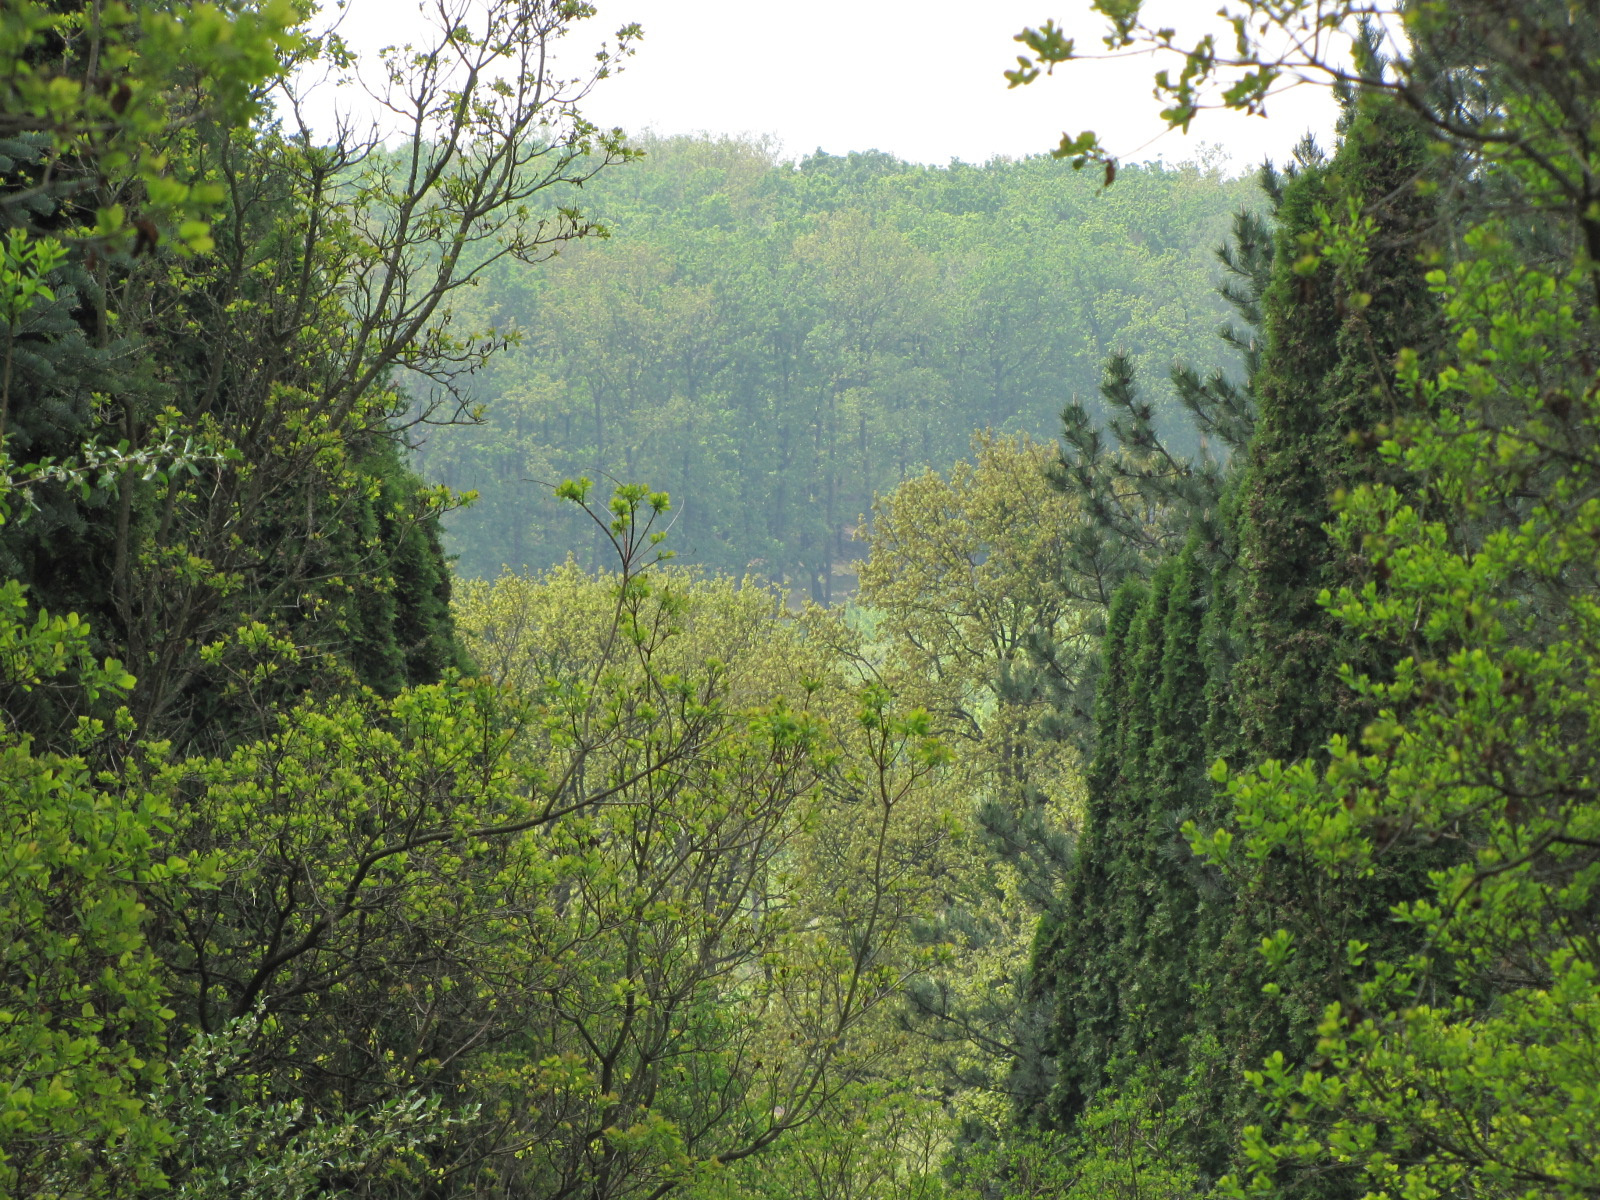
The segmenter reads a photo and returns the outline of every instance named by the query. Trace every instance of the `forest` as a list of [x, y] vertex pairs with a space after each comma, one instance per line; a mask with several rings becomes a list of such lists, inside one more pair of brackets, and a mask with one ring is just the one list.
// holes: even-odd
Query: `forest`
[[[741, 576], [747, 571], [785, 582], [820, 605], [843, 599], [862, 549], [853, 537], [877, 498], [911, 475], [962, 459], [977, 429], [1052, 437], [1063, 405], [1080, 398], [1095, 408], [1102, 362], [1118, 349], [1158, 378], [1179, 360], [1206, 372], [1238, 365], [1211, 331], [1226, 313], [1214, 289], [1213, 253], [1235, 210], [1261, 204], [1254, 182], [1202, 164], [1131, 164], [1113, 190], [1049, 157], [927, 169], [877, 154], [813, 155], [791, 165], [757, 142], [706, 138], [636, 139], [644, 159], [584, 185], [583, 209], [611, 235], [585, 241], [535, 269], [507, 262], [461, 307], [482, 324], [517, 331], [521, 346], [491, 361], [471, 389], [482, 399], [482, 422], [429, 429], [412, 462], [425, 475], [479, 498], [447, 519], [447, 547], [467, 578], [559, 565], [580, 533], [539, 482], [574, 477], [648, 480], [675, 497], [674, 545], [681, 561]], [[1174, 411], [1163, 432], [1188, 449], [1194, 432]], [[604, 546], [584, 547], [590, 568], [606, 562]]]
[[[10, 0], [0, 18], [0, 1196], [48, 1200], [1099, 1200], [1573, 1200], [1600, 1195], [1600, 13], [1596, 0], [1234, 0], [1230, 36], [1188, 43], [1129, 0], [1083, 0], [1105, 40], [1079, 46], [1051, 21], [1022, 31], [1011, 85], [1047, 89], [1080, 58], [1157, 51], [1153, 104], [1172, 128], [1203, 130], [1210, 108], [1259, 113], [1287, 82], [1334, 91], [1338, 133], [1241, 177], [1214, 155], [1181, 165], [1123, 162], [1090, 130], [1023, 160], [925, 167], [866, 152], [787, 159], [752, 139], [629, 137], [583, 116], [642, 35], [625, 24], [575, 73], [554, 50], [597, 16], [569, 0], [441, 0], [430, 39], [362, 61], [304, 0]], [[358, 71], [398, 133], [311, 123], [306, 81]]]

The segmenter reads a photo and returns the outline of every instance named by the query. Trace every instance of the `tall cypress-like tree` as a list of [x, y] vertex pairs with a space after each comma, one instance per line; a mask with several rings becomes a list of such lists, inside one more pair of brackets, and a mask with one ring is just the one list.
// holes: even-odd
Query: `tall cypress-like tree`
[[[1252, 428], [1217, 497], [1202, 507], [1174, 491], [1168, 520], [1189, 520], [1193, 532], [1182, 553], [1156, 565], [1149, 583], [1127, 584], [1111, 607], [1095, 714], [1089, 799], [1076, 867], [1054, 922], [1040, 939], [1036, 985], [1055, 989], [1058, 1082], [1048, 1120], [1071, 1134], [1091, 1103], [1138, 1078], [1174, 1100], [1184, 1084], [1220, 1058], [1221, 1093], [1208, 1096], [1208, 1118], [1191, 1123], [1181, 1155], [1209, 1176], [1229, 1165], [1240, 1127], [1258, 1113], [1242, 1075], [1275, 1049], [1304, 1061], [1324, 997], [1338, 993], [1344, 965], [1334, 952], [1350, 937], [1393, 943], [1387, 905], [1409, 885], [1398, 877], [1358, 892], [1268, 869], [1242, 894], [1189, 855], [1184, 823], [1215, 829], [1227, 808], [1205, 769], [1218, 756], [1235, 763], [1311, 756], [1331, 734], [1358, 726], [1363, 714], [1338, 678], [1341, 662], [1378, 670], [1341, 637], [1317, 601], [1318, 592], [1353, 578], [1324, 535], [1340, 490], [1382, 468], [1363, 448], [1365, 435], [1392, 415], [1384, 380], [1400, 347], [1430, 348], [1435, 320], [1419, 261], [1430, 231], [1430, 203], [1416, 185], [1425, 168], [1424, 142], [1394, 104], [1351, 96], [1338, 153], [1326, 163], [1309, 150], [1281, 188], [1272, 272], [1261, 299], [1261, 355], [1250, 380]], [[1260, 940], [1279, 927], [1314, 931], [1323, 953], [1302, 956], [1295, 977], [1273, 995], [1264, 994]], [[1341, 1195], [1339, 1181], [1325, 1176], [1304, 1183], [1307, 1195]]]
[[1111, 601], [1104, 638], [1096, 714], [1096, 753], [1089, 768], [1089, 804], [1073, 870], [1064, 891], [1059, 920], [1047, 917], [1038, 942], [1035, 982], [1055, 989], [1058, 1013], [1054, 1048], [1060, 1071], [1046, 1122], [1070, 1123], [1103, 1080], [1121, 1018], [1118, 981], [1113, 971], [1067, 973], [1056, 970], [1058, 962], [1111, 963], [1118, 943], [1113, 914], [1103, 900], [1117, 885], [1112, 865], [1117, 851], [1118, 818], [1126, 774], [1133, 762], [1128, 715], [1136, 685], [1137, 633], [1150, 590], [1140, 579], [1123, 584]]
[[[1238, 724], [1237, 742], [1215, 748], [1230, 757], [1296, 759], [1315, 752], [1333, 732], [1352, 729], [1362, 718], [1337, 676], [1341, 663], [1360, 661], [1362, 652], [1352, 639], [1341, 637], [1316, 600], [1322, 590], [1350, 580], [1351, 565], [1339, 558], [1323, 528], [1332, 519], [1335, 494], [1378, 469], [1362, 439], [1396, 414], [1387, 380], [1402, 347], [1427, 354], [1438, 340], [1438, 314], [1418, 262], [1434, 233], [1433, 202], [1420, 187], [1427, 159], [1425, 137], [1405, 111], [1385, 99], [1352, 100], [1338, 152], [1324, 170], [1303, 173], [1285, 188], [1279, 214], [1277, 265], [1264, 303], [1266, 348], [1256, 380], [1257, 418], [1239, 486], [1239, 561], [1235, 631], [1243, 652], [1231, 685]], [[1336, 265], [1325, 244], [1342, 230], [1364, 242], [1356, 259]]]
[[[1120, 964], [1117, 970], [1058, 971], [1057, 1035], [1062, 1050], [1054, 1120], [1069, 1123], [1114, 1074], [1117, 1060], [1177, 1061], [1184, 1036], [1190, 1033], [1192, 954], [1198, 892], [1181, 869], [1181, 826], [1208, 791], [1201, 727], [1204, 719], [1205, 667], [1199, 652], [1207, 581], [1193, 543], [1158, 569], [1148, 585], [1135, 578], [1122, 587], [1111, 605], [1097, 710], [1097, 745], [1089, 779], [1090, 801], [1072, 879], [1060, 907], [1065, 919], [1049, 933], [1050, 952], [1058, 963]], [[1127, 887], [1135, 878], [1147, 881], [1144, 887]]]

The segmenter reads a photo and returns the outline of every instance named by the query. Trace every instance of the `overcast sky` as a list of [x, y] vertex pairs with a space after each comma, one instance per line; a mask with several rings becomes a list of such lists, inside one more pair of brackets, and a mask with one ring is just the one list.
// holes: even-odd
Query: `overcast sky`
[[[598, 0], [595, 34], [636, 20], [646, 35], [624, 73], [597, 86], [586, 107], [592, 121], [634, 132], [748, 134], [774, 136], [788, 155], [875, 149], [931, 165], [1037, 153], [1055, 147], [1062, 133], [1093, 129], [1124, 160], [1192, 158], [1207, 144], [1222, 146], [1236, 169], [1250, 168], [1268, 154], [1281, 159], [1309, 127], [1326, 140], [1333, 104], [1321, 89], [1301, 88], [1276, 100], [1269, 119], [1203, 113], [1189, 137], [1162, 132], [1150, 88], [1154, 64], [1147, 56], [1106, 63], [1078, 63], [1026, 88], [1008, 89], [1002, 74], [1016, 59], [1015, 32], [1051, 17], [1079, 36], [1079, 46], [1098, 46], [1099, 20], [1083, 14], [1088, 0], [819, 0], [782, 4], [762, 0]], [[350, 0], [342, 31], [362, 50], [406, 37], [413, 6], [402, 0]], [[1179, 16], [1214, 11], [1205, 0], [1166, 0]]]

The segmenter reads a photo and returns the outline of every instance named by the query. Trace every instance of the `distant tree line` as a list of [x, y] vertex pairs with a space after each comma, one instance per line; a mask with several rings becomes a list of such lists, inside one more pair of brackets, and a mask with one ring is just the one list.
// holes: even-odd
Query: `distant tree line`
[[[469, 297], [474, 318], [522, 340], [471, 383], [484, 423], [428, 432], [416, 460], [426, 476], [480, 497], [446, 522], [458, 571], [473, 576], [548, 565], [591, 547], [537, 483], [572, 475], [647, 480], [683, 499], [673, 539], [684, 559], [709, 568], [785, 580], [820, 603], [835, 596], [834, 576], [861, 554], [851, 537], [879, 494], [928, 466], [945, 468], [962, 455], [975, 428], [1048, 435], [1064, 403], [1095, 396], [1101, 361], [1114, 351], [1163, 374], [1175, 360], [1235, 370], [1234, 354], [1208, 334], [1221, 317], [1212, 252], [1235, 209], [1258, 203], [1253, 181], [1203, 163], [1129, 166], [1113, 190], [1046, 157], [929, 169], [872, 152], [784, 161], [761, 142], [678, 138], [643, 141], [644, 161], [585, 186], [585, 206], [614, 236], [571, 248], [535, 271], [507, 262]], [[1181, 441], [1188, 435], [1176, 411], [1161, 412], [1164, 430]]]

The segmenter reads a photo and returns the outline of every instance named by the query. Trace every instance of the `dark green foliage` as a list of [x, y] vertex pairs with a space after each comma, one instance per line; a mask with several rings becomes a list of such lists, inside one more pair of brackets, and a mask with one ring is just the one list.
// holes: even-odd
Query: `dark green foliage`
[[[45, 461], [74, 463], [118, 445], [141, 460], [32, 488], [25, 517], [0, 527], [0, 573], [28, 584], [32, 600], [50, 612], [80, 614], [93, 632], [96, 653], [121, 658], [138, 674], [131, 705], [144, 730], [182, 747], [228, 745], [270, 725], [272, 706], [357, 681], [387, 695], [466, 664], [450, 626], [449, 569], [441, 546], [438, 511], [424, 500], [422, 480], [405, 465], [401, 436], [369, 400], [353, 420], [331, 421], [302, 401], [329, 388], [325, 358], [306, 344], [323, 285], [317, 252], [295, 238], [293, 166], [269, 154], [228, 150], [241, 212], [226, 211], [213, 228], [221, 248], [218, 259], [184, 259], [163, 251], [71, 253], [47, 277], [54, 296], [25, 310], [4, 337], [6, 451], [21, 470]], [[0, 190], [24, 186], [16, 156], [0, 159]], [[298, 297], [263, 281], [297, 278]], [[41, 710], [30, 728], [42, 735], [55, 718]], [[220, 659], [205, 648], [233, 645]], [[186, 451], [188, 467], [168, 469]]]
[[[83, 443], [105, 427], [115, 443], [119, 415], [108, 398], [115, 396], [125, 404], [145, 402], [160, 394], [151, 377], [148, 359], [134, 339], [112, 330], [106, 319], [104, 285], [79, 256], [71, 256], [47, 276], [55, 298], [35, 300], [7, 329], [0, 320], [0, 354], [4, 375], [0, 425], [10, 457], [18, 463], [75, 459]], [[0, 529], [0, 577], [29, 581], [35, 601], [51, 612], [103, 613], [108, 560], [103, 552], [107, 531], [114, 522], [110, 490], [94, 486], [86, 497], [59, 483], [34, 488], [24, 520], [13, 520]], [[30, 191], [37, 148], [20, 139], [0, 141], [0, 197]], [[68, 221], [43, 197], [27, 207], [51, 229]]]
[[[1376, 459], [1361, 449], [1362, 439], [1395, 414], [1385, 381], [1402, 346], [1429, 356], [1437, 340], [1437, 315], [1418, 264], [1432, 230], [1432, 203], [1418, 193], [1426, 153], [1422, 133], [1396, 105], [1368, 102], [1350, 118], [1339, 153], [1325, 171], [1304, 172], [1285, 187], [1279, 216], [1277, 263], [1264, 308], [1266, 345], [1257, 384], [1258, 420], [1240, 486], [1240, 566], [1235, 624], [1244, 650], [1234, 685], [1239, 733], [1237, 750], [1250, 760], [1304, 758], [1334, 733], [1358, 728], [1363, 715], [1336, 676], [1341, 662], [1367, 666], [1355, 641], [1335, 634], [1335, 624], [1317, 604], [1318, 593], [1351, 579], [1325, 534], [1335, 492], [1371, 475]], [[1330, 214], [1341, 220], [1353, 204], [1376, 224], [1367, 240], [1368, 260], [1348, 278], [1336, 278], [1329, 261], [1308, 272], [1306, 234], [1321, 234]], [[1357, 308], [1361, 292], [1371, 301]]]
[[347, 561], [361, 561], [363, 547], [379, 546], [383, 564], [378, 572], [364, 572], [349, 582], [352, 592], [343, 614], [349, 630], [347, 655], [360, 683], [384, 695], [393, 695], [406, 686], [438, 682], [445, 671], [469, 669], [467, 656], [455, 637], [450, 609], [451, 575], [442, 547], [437, 517], [416, 515], [413, 499], [421, 481], [404, 464], [398, 444], [382, 438], [361, 467], [374, 486], [361, 498], [349, 525], [340, 532]]
[[[1188, 1027], [1190, 957], [1197, 891], [1178, 866], [1181, 824], [1205, 795], [1203, 749], [1198, 737], [1205, 681], [1198, 650], [1204, 582], [1191, 548], [1158, 569], [1149, 586], [1133, 581], [1121, 588], [1111, 608], [1097, 718], [1099, 734], [1089, 780], [1091, 798], [1077, 864], [1062, 907], [1067, 915], [1051, 936], [1045, 961], [1122, 964], [1121, 969], [1058, 973], [1061, 1076], [1054, 1120], [1068, 1125], [1106, 1082], [1112, 1062], [1125, 1056], [1160, 1063], [1173, 1061]], [[1126, 886], [1134, 878], [1148, 881], [1140, 888]]]
[[1109, 874], [1117, 796], [1123, 772], [1126, 724], [1122, 716], [1132, 701], [1134, 628], [1148, 596], [1144, 583], [1132, 580], [1117, 592], [1110, 606], [1103, 646], [1097, 706], [1097, 743], [1089, 777], [1090, 800], [1074, 871], [1066, 887], [1059, 921], [1046, 920], [1036, 950], [1035, 977], [1055, 982], [1059, 1028], [1055, 1046], [1059, 1075], [1055, 1120], [1068, 1124], [1103, 1081], [1118, 1020], [1118, 979], [1114, 971], [1061, 972], [1056, 964], [1075, 962], [1086, 964], [1106, 961], [1114, 940], [1101, 899], [1107, 899], [1115, 884]]
[[[1230, 340], [1253, 351], [1246, 388], [1176, 372], [1176, 388], [1207, 430], [1226, 441], [1249, 436], [1227, 464], [1170, 454], [1151, 425], [1124, 363], [1108, 367], [1106, 396], [1126, 417], [1110, 430], [1130, 468], [1102, 450], [1082, 411], [1068, 413], [1062, 485], [1084, 494], [1127, 578], [1109, 607], [1094, 715], [1088, 809], [1070, 882], [1040, 942], [1035, 971], [1056, 996], [1057, 1088], [1046, 1121], [1069, 1134], [1105, 1090], [1132, 1087], [1175, 1103], [1196, 1077], [1210, 1078], [1206, 1121], [1186, 1124], [1169, 1151], [1212, 1179], [1234, 1161], [1240, 1128], [1260, 1114], [1242, 1075], [1274, 1050], [1304, 1062], [1325, 1000], [1346, 991], [1343, 948], [1349, 938], [1397, 946], [1388, 906], [1420, 885], [1425, 858], [1398, 855], [1386, 875], [1356, 887], [1267, 862], [1243, 893], [1191, 856], [1184, 824], [1216, 829], [1230, 810], [1208, 774], [1213, 759], [1247, 762], [1312, 755], [1333, 733], [1357, 731], [1364, 714], [1338, 678], [1341, 662], [1381, 671], [1383, 664], [1337, 633], [1317, 594], [1355, 578], [1324, 536], [1337, 490], [1373, 477], [1379, 463], [1363, 450], [1366, 434], [1391, 416], [1393, 400], [1381, 384], [1401, 346], [1429, 354], [1436, 340], [1434, 311], [1422, 279], [1431, 208], [1415, 186], [1423, 164], [1422, 140], [1399, 108], [1362, 98], [1352, 104], [1339, 152], [1326, 164], [1307, 146], [1294, 173], [1267, 179], [1279, 205], [1270, 274], [1257, 227], [1237, 227], [1238, 310], [1260, 333], [1227, 331]], [[1259, 944], [1280, 927], [1312, 944], [1269, 996]], [[1339, 255], [1341, 227], [1353, 210], [1369, 218], [1363, 258]], [[1141, 545], [1115, 536], [1139, 511], [1116, 501], [1118, 487], [1145, 500]], [[1297, 1195], [1342, 1195], [1336, 1175], [1294, 1183]], [[1190, 530], [1182, 552], [1162, 559], [1160, 538]]]
[[[1110, 609], [1096, 719], [1097, 740], [1089, 778], [1090, 803], [1070, 884], [1036, 951], [1036, 965], [1056, 984], [1059, 1085], [1047, 1115], [1052, 1126], [1069, 1130], [1104, 1088], [1121, 1084], [1137, 1068], [1147, 1080], [1175, 1080], [1194, 1067], [1190, 1049], [1209, 1045], [1216, 1009], [1197, 994], [1195, 983], [1214, 967], [1220, 880], [1192, 860], [1181, 828], [1187, 820], [1214, 817], [1217, 799], [1207, 776], [1203, 727], [1207, 714], [1208, 670], [1202, 651], [1211, 583], [1195, 541], [1156, 570], [1149, 584], [1132, 579], [1120, 589]], [[1189, 1147], [1202, 1162], [1216, 1157], [1215, 1147]], [[1066, 969], [1068, 963], [1096, 965], [1088, 969]]]

